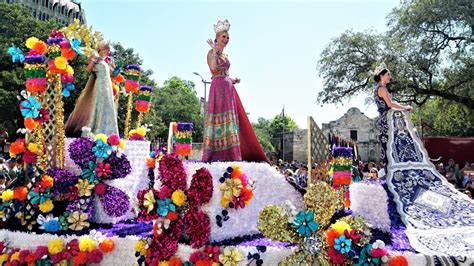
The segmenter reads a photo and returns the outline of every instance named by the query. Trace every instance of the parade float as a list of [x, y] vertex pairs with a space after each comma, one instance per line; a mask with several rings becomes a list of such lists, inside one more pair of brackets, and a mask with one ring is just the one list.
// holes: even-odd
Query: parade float
[[[421, 160], [413, 171], [389, 171], [387, 182], [375, 181], [354, 182], [351, 175], [352, 149], [344, 147], [336, 147], [326, 165], [330, 165], [324, 179], [316, 181], [309, 179], [306, 189], [298, 189], [273, 167], [266, 163], [240, 162], [194, 162], [183, 160], [191, 153], [192, 123], [175, 123], [170, 130], [174, 134], [173, 149], [155, 148], [146, 139], [146, 128], [141, 125], [143, 117], [148, 111], [153, 88], [139, 85], [140, 67], [136, 65], [127, 66], [122, 77], [115, 73], [114, 85], [116, 93], [124, 86], [128, 98], [126, 127], [123, 140], [118, 134], [86, 135], [80, 138], [66, 138], [64, 132], [63, 98], [74, 92], [74, 72], [69, 63], [82, 54], [87, 54], [96, 41], [87, 36], [81, 27], [70, 30], [54, 31], [46, 41], [30, 38], [25, 42], [29, 52], [24, 56], [21, 48], [13, 46], [9, 50], [14, 62], [23, 62], [26, 80], [20, 107], [24, 120], [25, 138], [16, 140], [10, 147], [10, 156], [23, 163], [15, 181], [1, 195], [0, 264], [5, 265], [260, 265], [448, 265], [472, 265], [474, 256], [472, 239], [473, 203], [451, 191], [444, 191], [445, 197], [441, 202], [425, 196], [418, 198], [394, 198], [390, 192], [410, 187], [422, 189], [428, 185], [415, 181], [431, 173], [433, 182], [442, 182], [431, 169], [419, 140], [407, 130], [411, 123], [407, 117], [394, 116], [400, 134], [392, 137], [391, 142], [402, 141], [399, 137], [411, 136], [413, 151]], [[428, 226], [430, 217], [422, 217], [421, 206], [443, 209], [444, 216], [437, 228]], [[403, 152], [395, 149], [390, 165], [417, 163], [404, 158]], [[139, 116], [135, 129], [130, 129], [134, 95]], [[449, 220], [455, 209], [458, 220]], [[430, 235], [422, 234], [422, 229], [431, 231]], [[446, 227], [457, 234], [448, 234]]]

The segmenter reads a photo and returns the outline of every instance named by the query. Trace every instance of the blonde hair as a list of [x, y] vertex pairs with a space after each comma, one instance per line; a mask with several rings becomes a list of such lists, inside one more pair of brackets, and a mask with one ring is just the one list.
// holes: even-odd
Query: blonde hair
[[110, 49], [110, 41], [106, 40], [108, 41], [102, 41], [98, 43], [97, 42], [96, 49], [98, 51], [106, 49]]

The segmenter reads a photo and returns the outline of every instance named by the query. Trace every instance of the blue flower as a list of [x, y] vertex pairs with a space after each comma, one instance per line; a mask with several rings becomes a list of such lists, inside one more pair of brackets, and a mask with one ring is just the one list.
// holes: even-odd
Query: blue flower
[[170, 198], [163, 199], [165, 200], [158, 199], [158, 206], [157, 204], [158, 213], [163, 217], [167, 216], [169, 211], [175, 212], [176, 211], [176, 207], [172, 202]]
[[81, 41], [78, 39], [72, 39], [70, 42], [70, 47], [79, 55], [83, 55], [84, 53], [82, 49], [82, 47], [80, 47]]
[[39, 116], [39, 110], [41, 106], [39, 102], [37, 101], [35, 97], [32, 96], [28, 96], [28, 99], [21, 102], [20, 106], [21, 108], [21, 112], [24, 118], [29, 118], [27, 117], [36, 118]]
[[118, 75], [119, 74], [120, 74], [122, 67], [123, 63], [119, 62], [115, 67], [112, 73], [113, 78], [114, 77]]
[[63, 87], [62, 93], [64, 97], [69, 97], [71, 93], [75, 88], [74, 84], [70, 83], [66, 83]]
[[42, 225], [43, 226], [45, 231], [48, 232], [56, 232], [60, 230], [61, 228], [61, 226], [58, 220], [51, 220]]
[[314, 220], [314, 211], [311, 210], [307, 211], [303, 210], [298, 213], [295, 218], [293, 222], [293, 226], [296, 227], [298, 233], [306, 237], [308, 237], [319, 228], [319, 224]]
[[97, 166], [93, 161], [89, 161], [87, 167], [82, 170], [82, 177], [89, 180], [89, 183], [93, 183], [94, 182], [96, 177], [96, 173], [95, 169]]
[[100, 139], [98, 139], [95, 143], [95, 145], [92, 150], [94, 153], [96, 157], [105, 159], [109, 157], [109, 156], [112, 152], [112, 150], [111, 146], [105, 143]]
[[12, 57], [12, 62], [14, 63], [18, 61], [22, 63], [24, 62], [25, 57], [22, 50], [14, 45], [10, 46], [7, 51]]
[[376, 257], [375, 258], [371, 256], [370, 250], [372, 249], [372, 244], [369, 244], [362, 249], [359, 256], [359, 262], [353, 265], [360, 266], [375, 266], [380, 265], [380, 258]]
[[345, 254], [349, 252], [351, 249], [352, 240], [350, 239], [346, 239], [345, 235], [341, 235], [340, 237], [335, 239], [334, 242], [335, 243], [334, 248], [339, 251], [340, 251], [341, 254]]

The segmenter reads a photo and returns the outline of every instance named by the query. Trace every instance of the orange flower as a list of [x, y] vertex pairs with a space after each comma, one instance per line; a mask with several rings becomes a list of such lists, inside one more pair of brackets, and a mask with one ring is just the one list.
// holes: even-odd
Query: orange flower
[[326, 234], [326, 240], [329, 246], [334, 246], [334, 239], [339, 237], [341, 235], [334, 229], [330, 229]]
[[87, 253], [83, 252], [79, 252], [76, 256], [73, 257], [73, 261], [74, 265], [78, 265], [85, 264], [87, 261]]
[[27, 196], [28, 196], [28, 192], [27, 188], [23, 186], [20, 186], [16, 188], [15, 187], [13, 195], [14, 199], [16, 199], [20, 201], [22, 201], [26, 200]]
[[42, 41], [37, 41], [39, 42], [36, 42], [32, 49], [39, 53], [39, 54], [43, 54], [47, 51], [47, 47], [46, 43]]
[[182, 266], [182, 263], [179, 257], [171, 257], [169, 260], [169, 266]]
[[388, 262], [389, 266], [408, 266], [408, 262], [406, 258], [404, 256], [400, 255], [396, 255], [396, 256], [391, 257]]
[[241, 171], [240, 167], [238, 168], [233, 168], [233, 170], [231, 174], [232, 179], [233, 178], [237, 178], [241, 176], [242, 175], [242, 171]]
[[178, 217], [177, 213], [175, 212], [173, 212], [169, 211], [166, 217], [168, 219], [171, 221], [173, 221], [177, 219]]
[[65, 59], [69, 61], [73, 60], [76, 54], [76, 53], [73, 49], [69, 48], [65, 48], [67, 49], [61, 49], [61, 56], [65, 58]]
[[24, 123], [25, 127], [29, 130], [32, 131], [40, 124], [33, 119], [34, 118], [29, 117], [27, 118], [25, 118]]
[[44, 175], [43, 174], [41, 183], [43, 187], [52, 187], [54, 183], [54, 179], [50, 176], [48, 175]]
[[112, 80], [117, 83], [123, 83], [125, 79], [124, 78], [122, 74], [118, 74], [117, 76], [113, 77], [113, 78]]
[[24, 139], [19, 139], [12, 143], [11, 144], [10, 149], [10, 153], [11, 153], [16, 156], [26, 151], [26, 149]]
[[114, 242], [110, 239], [108, 238], [99, 244], [99, 246], [100, 250], [105, 253], [110, 252], [114, 249]]
[[147, 158], [147, 164], [148, 168], [153, 169], [155, 168], [155, 159], [151, 158]]

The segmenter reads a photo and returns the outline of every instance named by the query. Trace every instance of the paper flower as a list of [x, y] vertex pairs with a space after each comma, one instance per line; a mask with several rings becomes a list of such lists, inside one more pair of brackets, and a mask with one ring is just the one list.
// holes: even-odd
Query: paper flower
[[81, 41], [78, 39], [73, 39], [70, 41], [70, 45], [71, 49], [72, 49], [79, 55], [83, 55], [84, 53], [84, 52], [80, 46], [81, 45]]
[[34, 46], [39, 40], [38, 38], [34, 37], [30, 37], [26, 40], [26, 44], [25, 42], [27, 48], [32, 49]]
[[345, 235], [341, 235], [340, 237], [335, 239], [334, 242], [334, 248], [340, 252], [341, 254], [345, 254], [349, 252], [351, 249], [351, 245], [352, 243], [351, 239], [346, 239]]
[[95, 169], [95, 170], [97, 177], [107, 177], [111, 172], [110, 168], [110, 164], [108, 163], [106, 163], [100, 162]]
[[23, 63], [25, 58], [25, 57], [22, 50], [14, 45], [12, 45], [12, 46], [8, 48], [7, 52], [11, 55], [13, 64], [14, 63], [17, 62], [19, 62]]
[[147, 209], [147, 213], [150, 213], [154, 208], [154, 206], [156, 201], [154, 196], [154, 192], [153, 190], [149, 190], [144, 196], [144, 200], [143, 204]]
[[225, 197], [231, 199], [233, 195], [234, 196], [236, 197], [240, 195], [242, 187], [243, 187], [241, 180], [237, 178], [227, 178], [224, 183], [220, 185], [220, 189], [223, 193]]
[[308, 237], [319, 228], [319, 224], [315, 221], [314, 220], [314, 211], [312, 210], [307, 210], [309, 211], [302, 210], [304, 211], [301, 211], [297, 214], [293, 223], [293, 226], [296, 227], [298, 233], [306, 237]]
[[27, 100], [22, 101], [20, 105], [22, 115], [26, 118], [29, 117], [35, 118], [39, 116], [39, 110], [41, 106], [34, 96], [28, 96]]
[[51, 214], [46, 216], [46, 217], [41, 214], [40, 214], [37, 219], [37, 223], [41, 226], [38, 228], [44, 230], [47, 232], [55, 232], [59, 231], [61, 227], [59, 223], [58, 217], [53, 217], [53, 215]]
[[96, 157], [105, 159], [109, 157], [109, 156], [112, 152], [112, 148], [107, 144], [102, 141], [102, 139], [98, 139], [95, 143], [95, 145], [92, 149]]
[[71, 213], [67, 220], [70, 224], [69, 229], [74, 230], [81, 230], [85, 228], [89, 227], [88, 217], [87, 213], [81, 213], [78, 211], [73, 211], [75, 212]]
[[89, 180], [89, 183], [94, 183], [95, 180], [97, 175], [96, 172], [97, 166], [93, 161], [89, 161], [86, 168], [83, 168], [82, 173], [82, 177], [85, 179]]
[[41, 204], [43, 203], [51, 197], [50, 188], [46, 188], [44, 191], [44, 192], [37, 191], [37, 192], [34, 190], [29, 192], [28, 195], [30, 200], [32, 204]]
[[94, 184], [91, 184], [88, 179], [79, 179], [77, 184], [76, 186], [78, 189], [79, 196], [83, 196], [90, 197], [91, 195], [91, 191], [94, 187]]
[[72, 92], [75, 88], [74, 84], [70, 83], [65, 83], [67, 84], [64, 84], [62, 89], [62, 93], [64, 97], [69, 97], [71, 94], [71, 90]]
[[175, 191], [174, 191], [171, 198], [174, 204], [179, 207], [180, 206], [184, 205], [186, 202], [187, 197], [186, 196], [182, 190], [177, 190]]
[[59, 253], [63, 251], [64, 247], [64, 245], [63, 240], [59, 238], [59, 239], [52, 240], [48, 242], [48, 250], [50, 254], [54, 255]]
[[236, 266], [240, 260], [241, 261], [243, 258], [242, 253], [236, 248], [225, 247], [223, 254], [219, 255], [219, 262], [223, 264], [225, 266]]
[[380, 258], [376, 257], [377, 258], [372, 257], [370, 250], [372, 249], [372, 244], [368, 244], [370, 245], [366, 245], [361, 251], [359, 257], [359, 262], [354, 265], [361, 266], [375, 266], [380, 265]]
[[94, 249], [96, 248], [96, 242], [90, 238], [88, 237], [84, 237], [79, 240], [79, 250], [83, 252], [90, 252]]
[[48, 199], [42, 203], [38, 206], [41, 212], [46, 213], [50, 212], [54, 207], [53, 203], [51, 199]]

